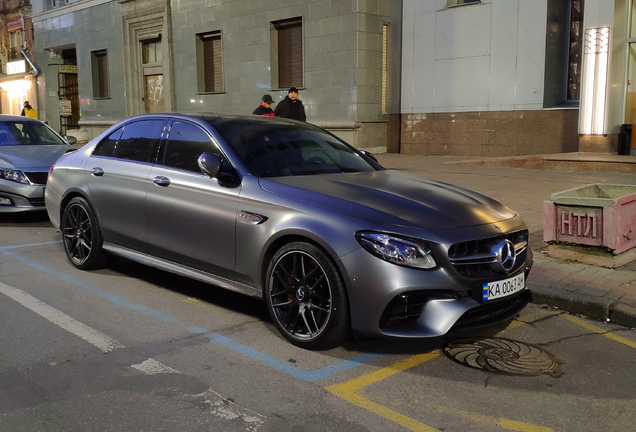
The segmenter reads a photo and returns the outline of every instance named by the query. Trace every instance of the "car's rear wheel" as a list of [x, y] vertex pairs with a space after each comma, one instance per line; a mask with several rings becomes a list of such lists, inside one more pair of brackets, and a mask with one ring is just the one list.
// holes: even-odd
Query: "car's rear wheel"
[[65, 251], [70, 262], [76, 267], [83, 270], [88, 270], [101, 267], [105, 262], [105, 254], [102, 248], [102, 239], [101, 234], [95, 213], [87, 200], [81, 197], [75, 197], [69, 201], [64, 211], [61, 225], [61, 229]]
[[349, 327], [349, 310], [345, 286], [336, 266], [328, 255], [318, 247], [304, 242], [293, 242], [279, 249], [271, 260], [267, 274], [265, 296], [271, 317], [281, 334], [293, 344], [306, 349], [325, 349], [339, 344], [347, 334]]

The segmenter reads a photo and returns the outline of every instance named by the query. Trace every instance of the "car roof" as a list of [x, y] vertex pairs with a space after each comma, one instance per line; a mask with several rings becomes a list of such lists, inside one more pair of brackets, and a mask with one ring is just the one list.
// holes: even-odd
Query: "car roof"
[[0, 121], [21, 121], [26, 122], [24, 121], [38, 122], [42, 123], [41, 122], [40, 120], [24, 116], [10, 115], [0, 114]]
[[243, 124], [272, 124], [274, 123], [309, 127], [314, 126], [307, 123], [294, 120], [277, 117], [268, 117], [253, 115], [235, 114], [201, 113], [176, 113], [142, 114], [125, 119], [123, 122], [127, 122], [147, 118], [171, 118], [194, 119], [205, 121], [215, 127], [225, 123], [241, 122]]

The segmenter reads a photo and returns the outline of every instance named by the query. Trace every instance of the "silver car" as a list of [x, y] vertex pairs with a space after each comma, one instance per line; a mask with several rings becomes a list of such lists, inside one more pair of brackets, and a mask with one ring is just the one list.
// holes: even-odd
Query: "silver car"
[[49, 176], [45, 197], [49, 218], [62, 232], [64, 248], [71, 263], [82, 270], [102, 266], [110, 253], [263, 299], [279, 332], [292, 343], [304, 348], [321, 349], [339, 344], [350, 330], [360, 335], [416, 338], [440, 336], [452, 330], [475, 328], [508, 319], [521, 311], [532, 298], [525, 282], [532, 264], [532, 253], [528, 245], [528, 231], [520, 215], [494, 200], [465, 189], [384, 169], [371, 155], [360, 152], [324, 130], [306, 123], [252, 116], [192, 116], [162, 114], [133, 117], [114, 126], [80, 150], [60, 157]]
[[[67, 141], [42, 122], [26, 117], [18, 116], [0, 115], [0, 213], [13, 213], [29, 211], [45, 211], [44, 190], [49, 170], [52, 164], [62, 155], [68, 151], [74, 150]], [[75, 138], [69, 138], [74, 142]]]

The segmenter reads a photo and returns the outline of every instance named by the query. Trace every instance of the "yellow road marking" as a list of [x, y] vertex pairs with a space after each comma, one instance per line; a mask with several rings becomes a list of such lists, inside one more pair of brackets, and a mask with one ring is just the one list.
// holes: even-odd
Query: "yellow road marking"
[[609, 332], [586, 321], [580, 318], [570, 315], [564, 314], [563, 317], [568, 320], [596, 333], [602, 334], [604, 336], [615, 341], [622, 343], [636, 349], [636, 342], [627, 339]]
[[439, 407], [436, 409], [440, 412], [455, 415], [459, 417], [465, 418], [479, 424], [500, 426], [501, 427], [510, 430], [522, 432], [553, 432], [553, 429], [524, 423], [516, 421], [498, 418], [484, 415], [467, 411], [444, 407]]
[[325, 389], [353, 404], [387, 419], [416, 432], [433, 432], [437, 430], [413, 419], [374, 402], [354, 392], [395, 374], [439, 356], [439, 350], [434, 352], [418, 355], [396, 363], [386, 368], [371, 373], [341, 384], [332, 385]]
[[[370, 400], [357, 392], [368, 386], [400, 372], [435, 358], [440, 354], [438, 350], [432, 352], [411, 357], [379, 370], [343, 383], [330, 386], [325, 389], [337, 396], [355, 405], [389, 420], [415, 432], [432, 432], [439, 431], [416, 420]], [[506, 419], [494, 418], [471, 412], [451, 409], [453, 408], [435, 407], [438, 411], [466, 418], [475, 422], [493, 424], [509, 430], [524, 432], [553, 432], [552, 429]]]
[[541, 319], [549, 315], [559, 315], [563, 312], [554, 312], [548, 311], [541, 309], [535, 311], [527, 314], [516, 319], [512, 321], [508, 327], [501, 332], [517, 328], [526, 324], [529, 324], [539, 319]]
[[422, 354], [414, 356], [396, 363], [383, 369], [371, 373], [360, 377], [339, 385], [328, 387], [327, 389], [334, 387], [338, 387], [348, 392], [354, 392], [397, 373], [415, 366], [439, 356], [439, 351], [436, 350], [430, 353]]

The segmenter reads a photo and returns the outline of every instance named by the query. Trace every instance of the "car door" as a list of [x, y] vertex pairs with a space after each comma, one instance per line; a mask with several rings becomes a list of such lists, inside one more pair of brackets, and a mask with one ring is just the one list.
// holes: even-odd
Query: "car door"
[[106, 137], [95, 149], [86, 166], [89, 192], [91, 201], [98, 215], [104, 241], [140, 251], [146, 251], [147, 235], [147, 222], [145, 200], [148, 178], [156, 157], [166, 119], [148, 119], [129, 123]]
[[196, 161], [203, 152], [222, 154], [208, 133], [198, 125], [186, 121], [174, 120], [170, 126], [167, 139], [163, 143], [159, 161], [152, 169], [147, 187], [148, 239], [148, 252], [152, 255], [218, 275], [230, 279], [234, 277], [235, 254], [235, 227], [240, 189], [240, 185], [222, 183], [202, 173]]

